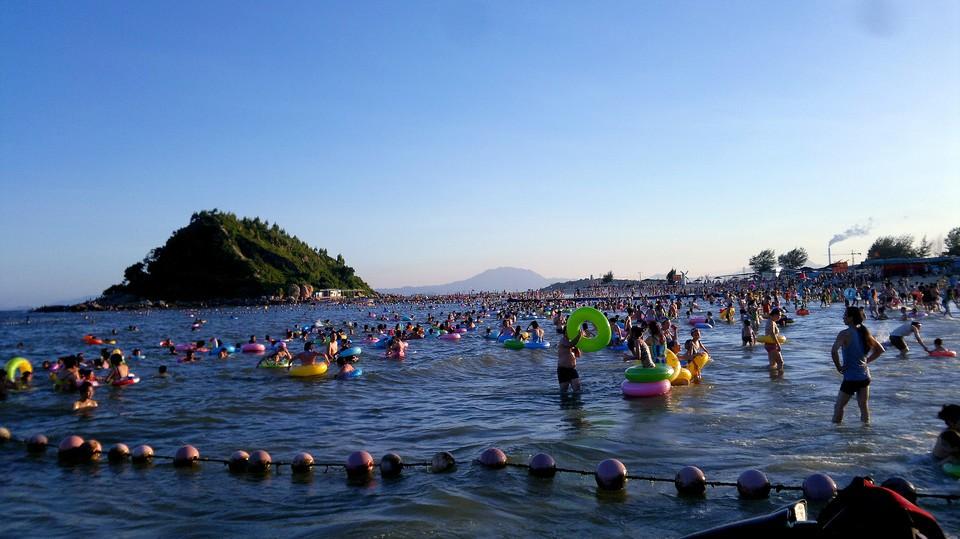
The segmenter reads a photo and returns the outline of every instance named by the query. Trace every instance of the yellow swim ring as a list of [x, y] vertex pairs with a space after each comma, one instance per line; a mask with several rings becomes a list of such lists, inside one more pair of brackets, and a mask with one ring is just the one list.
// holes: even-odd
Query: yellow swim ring
[[[774, 344], [773, 338], [768, 335], [761, 335], [756, 338], [757, 342], [765, 344]], [[787, 338], [781, 334], [777, 334], [777, 341], [779, 344], [783, 344], [787, 342]]]
[[671, 383], [679, 377], [681, 373], [681, 367], [679, 359], [673, 351], [667, 349], [665, 355], [665, 362], [669, 367], [673, 368], [673, 374], [668, 379]]
[[292, 367], [289, 370], [290, 376], [297, 377], [311, 377], [324, 375], [328, 369], [328, 365], [322, 362], [312, 365], [303, 366], [303, 365]]
[[687, 385], [692, 378], [692, 374], [690, 370], [686, 368], [681, 368], [679, 374], [671, 383], [673, 385]]
[[712, 361], [707, 353], [703, 352], [694, 356], [690, 362], [698, 371], [702, 371], [704, 367]]
[[9, 381], [16, 382], [19, 377], [17, 373], [32, 372], [32, 366], [26, 358], [20, 357], [14, 357], [6, 363], [4, 370]]

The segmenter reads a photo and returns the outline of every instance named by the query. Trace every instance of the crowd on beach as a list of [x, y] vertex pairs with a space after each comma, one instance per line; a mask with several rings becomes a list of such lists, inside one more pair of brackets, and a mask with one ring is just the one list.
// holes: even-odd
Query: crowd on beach
[[[359, 356], [343, 353], [353, 348], [355, 341], [383, 349], [386, 359], [404, 360], [410, 341], [477, 330], [487, 317], [497, 319], [497, 328], [487, 324], [482, 336], [502, 342], [505, 337], [520, 342], [548, 345], [543, 322], [551, 322], [557, 334], [557, 379], [562, 393], [581, 391], [577, 360], [582, 356], [578, 341], [591, 337], [597, 329], [587, 324], [569, 329], [566, 318], [570, 310], [587, 304], [601, 311], [610, 324], [612, 336], [609, 346], [624, 350], [623, 359], [649, 369], [662, 364], [669, 349], [691, 370], [690, 384], [703, 381], [702, 366], [692, 359], [709, 352], [699, 327], [691, 327], [688, 336], [679, 330], [677, 322], [695, 317], [708, 327], [719, 323], [740, 324], [743, 347], [752, 347], [762, 340], [772, 377], [784, 376], [781, 329], [809, 312], [808, 304], [815, 302], [822, 306], [845, 302], [843, 320], [846, 327], [836, 336], [830, 357], [843, 378], [836, 400], [833, 421], [842, 422], [845, 405], [856, 396], [862, 422], [869, 422], [869, 365], [887, 350], [864, 325], [867, 320], [895, 319], [904, 322], [890, 333], [890, 343], [904, 355], [909, 351], [907, 339], [915, 340], [926, 352], [949, 352], [939, 338], [929, 347], [922, 337], [922, 317], [936, 315], [951, 316], [960, 293], [957, 277], [926, 283], [911, 283], [906, 279], [876, 281], [870, 276], [825, 275], [812, 280], [777, 281], [770, 283], [752, 281], [689, 285], [684, 287], [621, 290], [619, 295], [609, 288], [563, 297], [535, 292], [524, 294], [484, 294], [344, 301], [343, 309], [366, 309], [367, 323], [318, 321], [314, 324], [285, 330], [280, 338], [250, 336], [245, 343], [228, 346], [217, 337], [178, 344], [169, 338], [160, 343], [166, 355], [181, 363], [228, 358], [244, 345], [262, 344], [263, 354], [256, 366], [279, 367], [337, 365], [336, 379], [348, 379]], [[128, 361], [144, 357], [141, 349], [134, 349], [128, 357], [121, 349], [107, 347], [90, 360], [81, 352], [41, 363], [41, 369], [52, 380], [55, 391], [79, 394], [71, 410], [88, 410], [98, 406], [93, 397], [97, 386], [134, 384]], [[960, 405], [946, 405], [940, 415], [948, 427], [938, 439], [936, 454], [960, 461]], [[454, 304], [470, 308], [428, 315], [421, 323], [388, 308], [392, 306], [436, 307]], [[34, 382], [32, 370], [21, 370], [17, 378], [4, 378], [1, 395], [29, 387]], [[192, 331], [201, 331], [205, 321], [198, 319], [190, 325]], [[108, 343], [88, 334], [89, 343]], [[161, 364], [157, 375], [166, 377], [167, 367]], [[295, 353], [290, 350], [298, 341], [303, 350]], [[126, 330], [139, 331], [135, 325]]]

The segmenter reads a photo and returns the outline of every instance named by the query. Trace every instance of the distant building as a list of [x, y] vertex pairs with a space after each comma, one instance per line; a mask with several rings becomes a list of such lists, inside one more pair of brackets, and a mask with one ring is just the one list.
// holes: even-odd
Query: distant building
[[960, 272], [960, 257], [952, 256], [943, 256], [927, 258], [903, 258], [869, 259], [861, 263], [858, 268], [862, 270], [879, 271], [883, 277], [924, 275], [929, 274], [956, 273]]
[[314, 297], [318, 299], [337, 299], [343, 297], [343, 292], [339, 289], [320, 289], [314, 291]]

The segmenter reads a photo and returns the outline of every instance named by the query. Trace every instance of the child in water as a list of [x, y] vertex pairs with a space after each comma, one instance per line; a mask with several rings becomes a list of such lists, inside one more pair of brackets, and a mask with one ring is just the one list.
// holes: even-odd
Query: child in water
[[930, 352], [948, 352], [950, 351], [943, 346], [943, 341], [941, 338], [938, 338], [934, 339], [934, 349]]
[[576, 347], [577, 343], [587, 334], [582, 326], [578, 335], [573, 339], [568, 339], [565, 327], [558, 345], [558, 362], [557, 373], [561, 394], [566, 394], [568, 388], [572, 388], [574, 393], [578, 393], [582, 390], [578, 372], [576, 369], [576, 362], [581, 353]]
[[80, 392], [80, 396], [79, 400], [73, 403], [72, 409], [75, 411], [89, 409], [97, 407], [98, 403], [92, 399], [94, 392], [94, 386], [89, 382], [85, 382], [81, 385]]
[[349, 376], [355, 369], [351, 360], [353, 358], [343, 358], [339, 357], [335, 360], [340, 370], [335, 376], [334, 378], [339, 380], [343, 380], [348, 378]]
[[742, 339], [742, 346], [747, 346], [754, 347], [756, 343], [756, 336], [751, 323], [748, 319], [743, 320]]
[[933, 456], [938, 459], [950, 462], [956, 462], [960, 461], [960, 405], [952, 404], [944, 405], [938, 415], [939, 419], [943, 420], [947, 427], [938, 437], [933, 452]]
[[715, 321], [713, 317], [712, 316], [712, 312], [708, 312], [705, 318], [705, 323], [711, 325], [715, 325]]

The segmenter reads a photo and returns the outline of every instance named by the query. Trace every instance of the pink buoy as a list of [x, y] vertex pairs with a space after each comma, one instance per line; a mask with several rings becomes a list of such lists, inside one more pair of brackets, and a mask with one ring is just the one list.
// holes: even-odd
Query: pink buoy
[[133, 463], [147, 463], [153, 460], [154, 455], [154, 451], [152, 447], [148, 445], [142, 445], [135, 447], [132, 451], [131, 455]]
[[194, 447], [190, 445], [184, 445], [177, 450], [174, 456], [173, 463], [175, 467], [190, 467], [194, 465], [199, 461], [200, 455], [198, 450]]
[[26, 442], [26, 448], [29, 453], [36, 454], [44, 452], [49, 444], [47, 437], [41, 434], [34, 434]]
[[238, 450], [232, 453], [228, 461], [228, 469], [234, 473], [242, 473], [246, 471], [250, 459], [250, 455], [246, 451]]
[[482, 452], [479, 458], [481, 464], [486, 467], [496, 469], [501, 469], [506, 467], [508, 459], [505, 453], [497, 447], [491, 447]]
[[294, 473], [306, 473], [310, 471], [314, 465], [314, 458], [310, 453], [304, 452], [300, 452], [295, 455], [291, 465], [291, 468]]
[[363, 451], [357, 451], [350, 454], [347, 459], [345, 468], [349, 479], [354, 480], [363, 480], [371, 477], [374, 466], [374, 460], [370, 453]]
[[81, 437], [74, 435], [70, 435], [65, 438], [59, 443], [58, 450], [58, 458], [61, 462], [72, 463], [78, 462], [81, 458], [82, 448], [84, 441]]
[[130, 457], [130, 449], [125, 444], [117, 443], [111, 447], [108, 453], [108, 462], [118, 463], [123, 461]]
[[739, 477], [737, 483], [737, 488], [741, 498], [748, 499], [760, 499], [767, 498], [771, 489], [770, 483], [766, 476], [761, 470], [751, 469], [743, 472]]
[[804, 497], [811, 501], [827, 501], [836, 496], [837, 490], [837, 485], [829, 475], [821, 473], [816, 473], [809, 476], [803, 481], [802, 486]]
[[627, 481], [627, 470], [624, 464], [620, 461], [616, 459], [607, 459], [598, 464], [595, 474], [596, 483], [602, 490], [623, 490]]
[[557, 470], [556, 461], [549, 455], [544, 453], [540, 453], [531, 458], [529, 462], [529, 474], [535, 477], [546, 478], [553, 478]]
[[681, 495], [695, 496], [704, 495], [706, 486], [706, 477], [702, 470], [694, 466], [686, 466], [679, 471], [675, 477], [675, 486], [677, 490]]
[[270, 470], [272, 463], [272, 459], [268, 452], [262, 450], [258, 450], [253, 452], [250, 456], [248, 467], [249, 471], [255, 473], [265, 473]]
[[387, 453], [382, 458], [380, 462], [380, 468], [381, 476], [387, 478], [400, 476], [404, 466], [401, 457], [395, 453]]

